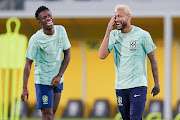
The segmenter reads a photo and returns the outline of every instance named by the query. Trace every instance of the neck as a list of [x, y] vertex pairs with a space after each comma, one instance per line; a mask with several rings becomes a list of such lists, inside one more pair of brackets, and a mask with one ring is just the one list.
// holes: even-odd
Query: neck
[[131, 31], [132, 27], [132, 25], [130, 24], [126, 26], [122, 31], [122, 33], [129, 33]]
[[47, 29], [43, 28], [43, 32], [47, 35], [53, 35], [54, 33], [54, 27], [50, 29]]

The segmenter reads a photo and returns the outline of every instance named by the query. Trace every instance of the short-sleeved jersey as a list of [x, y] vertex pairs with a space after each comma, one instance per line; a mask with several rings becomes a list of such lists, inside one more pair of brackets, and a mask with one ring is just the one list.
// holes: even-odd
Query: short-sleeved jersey
[[[66, 31], [64, 27], [60, 25], [54, 25], [54, 29], [55, 31], [53, 35], [46, 35], [43, 31], [42, 29], [38, 30], [30, 39], [26, 53], [25, 57], [34, 61], [35, 72], [34, 73], [34, 80], [36, 84], [50, 85], [53, 78], [59, 73], [63, 59], [63, 51], [69, 49], [71, 46]], [[63, 81], [63, 78], [62, 76], [60, 83], [64, 82]]]
[[132, 88], [140, 86], [147, 86], [147, 55], [151, 52], [156, 49], [156, 48], [150, 35], [148, 32], [138, 27], [134, 26], [132, 26], [132, 30], [128, 33], [122, 33], [121, 30], [115, 30], [111, 31], [109, 41], [108, 48], [110, 52], [113, 48], [113, 54], [115, 66], [116, 75], [115, 86], [116, 89], [125, 89]]

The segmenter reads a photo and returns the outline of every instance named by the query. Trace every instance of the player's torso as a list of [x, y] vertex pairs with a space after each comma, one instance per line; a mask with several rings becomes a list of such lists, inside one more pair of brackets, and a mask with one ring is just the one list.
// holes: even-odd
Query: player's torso
[[117, 30], [115, 37], [115, 41], [113, 50], [115, 50], [116, 54], [120, 55], [122, 57], [129, 57], [134, 55], [138, 56], [136, 55], [140, 55], [143, 49], [143, 48], [141, 40], [141, 34], [139, 34], [138, 30], [137, 32], [129, 33], [122, 33], [118, 31]]
[[[38, 58], [36, 58], [40, 61], [49, 62], [54, 62], [59, 61], [62, 53], [62, 40], [60, 31], [55, 27], [56, 31], [55, 29], [56, 32], [52, 35], [50, 36], [48, 35], [44, 35], [42, 34], [38, 37], [37, 42], [39, 47], [38, 56], [37, 54]], [[42, 32], [41, 30], [40, 32]]]
[[140, 58], [141, 59], [144, 58], [145, 52], [143, 48], [142, 42], [141, 38], [142, 38], [141, 32], [140, 31], [133, 28], [133, 30], [129, 33], [121, 33], [121, 32], [117, 30], [115, 33], [115, 38], [113, 50], [114, 58], [116, 66], [119, 67], [125, 66], [126, 68], [127, 66], [131, 67], [130, 70], [133, 66], [134, 62], [138, 62]]
[[59, 26], [54, 26], [55, 32], [53, 35], [45, 35], [42, 30], [39, 30], [37, 33], [37, 34], [36, 38], [38, 46], [37, 54], [35, 58], [35, 70], [34, 75], [35, 79], [35, 83], [40, 84], [50, 85], [51, 80], [57, 75], [61, 66], [61, 63], [63, 59], [63, 44], [62, 31], [57, 27]]
[[131, 32], [127, 33], [122, 33], [116, 29], [114, 39], [115, 39], [113, 47], [113, 53], [116, 71], [116, 83], [115, 87], [118, 89], [124, 89], [133, 87], [141, 85], [146, 86], [146, 65], [145, 60], [146, 62], [146, 56], [142, 43], [142, 32], [134, 26]]

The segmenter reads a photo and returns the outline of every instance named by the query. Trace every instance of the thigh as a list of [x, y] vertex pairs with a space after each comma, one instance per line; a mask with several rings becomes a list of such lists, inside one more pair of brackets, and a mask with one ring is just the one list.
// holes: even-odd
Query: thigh
[[58, 107], [60, 101], [61, 95], [61, 93], [54, 93], [54, 104], [53, 109], [53, 113], [54, 115]]
[[130, 119], [133, 120], [142, 120], [142, 116], [144, 109], [146, 101], [147, 87], [135, 87], [137, 88], [132, 88], [130, 92], [130, 97], [129, 95], [130, 101]]
[[58, 107], [61, 96], [61, 93], [63, 89], [63, 83], [60, 83], [59, 86], [53, 89], [54, 91], [54, 102], [53, 109], [53, 113], [54, 115]]
[[35, 84], [36, 89], [36, 93], [37, 107], [38, 109], [47, 108], [53, 108], [54, 94], [52, 87], [48, 85]]
[[128, 90], [127, 89], [119, 90], [121, 89], [118, 90], [116, 89], [117, 102], [119, 110], [122, 116], [123, 120], [129, 120], [130, 106], [129, 99]]

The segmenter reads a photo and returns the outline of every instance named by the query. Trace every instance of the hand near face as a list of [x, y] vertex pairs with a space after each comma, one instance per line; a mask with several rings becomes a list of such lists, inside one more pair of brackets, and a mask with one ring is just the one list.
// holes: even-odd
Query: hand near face
[[108, 24], [108, 28], [107, 29], [108, 31], [112, 31], [113, 27], [115, 24], [115, 15], [113, 15], [113, 16], [110, 20]]

